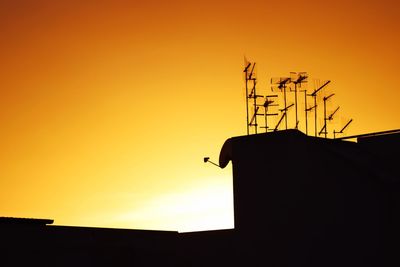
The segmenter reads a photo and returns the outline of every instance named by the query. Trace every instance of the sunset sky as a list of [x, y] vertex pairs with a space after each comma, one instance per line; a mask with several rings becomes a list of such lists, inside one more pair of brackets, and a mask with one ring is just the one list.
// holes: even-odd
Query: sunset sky
[[246, 115], [243, 73], [244, 57], [257, 62], [258, 91], [263, 94], [270, 93], [270, 77], [288, 76], [290, 71], [306, 71], [310, 75], [309, 90], [314, 88], [314, 79], [331, 80], [328, 90], [335, 93], [332, 106], [340, 105], [340, 115], [354, 120], [346, 134], [350, 135], [400, 128], [400, 87], [399, 83], [400, 43], [400, 3], [394, 0], [366, 1], [238, 1], [234, 0], [170, 1], [151, 0], [147, 1], [99, 0], [61, 1], [0, 0], [0, 216], [46, 218], [55, 219], [55, 224], [148, 229], [189, 230], [233, 228], [233, 215], [231, 165], [223, 170], [202, 162], [205, 155], [217, 162], [220, 149], [227, 138], [246, 134]]

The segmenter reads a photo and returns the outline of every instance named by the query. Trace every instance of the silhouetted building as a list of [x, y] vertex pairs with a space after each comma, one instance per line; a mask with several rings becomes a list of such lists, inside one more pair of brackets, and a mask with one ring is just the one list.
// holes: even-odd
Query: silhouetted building
[[178, 241], [178, 232], [136, 230], [101, 228], [57, 226], [48, 226], [41, 224], [13, 224], [0, 224], [0, 266], [172, 266], [176, 266], [179, 258]]
[[357, 143], [344, 141], [318, 138], [307, 136], [296, 130], [289, 130], [270, 133], [229, 138], [222, 147], [219, 163], [224, 168], [231, 160], [233, 169], [234, 205], [235, 229], [186, 233], [114, 229], [50, 226], [43, 224], [14, 226], [0, 223], [1, 251], [3, 260], [21, 265], [36, 263], [43, 265], [68, 266], [116, 266], [121, 265], [144, 266], [335, 266], [399, 266], [400, 262], [397, 258], [399, 234], [399, 181], [398, 152], [400, 148], [400, 133], [360, 137]]
[[46, 219], [42, 219], [24, 218], [4, 217], [0, 217], [0, 226], [23, 226], [21, 225], [30, 226], [44, 226], [48, 224], [52, 224], [54, 221], [55, 220]]
[[[393, 212], [398, 213], [398, 205], [394, 206], [399, 190], [399, 176], [389, 163], [400, 149], [400, 134], [377, 137], [366, 137], [359, 143], [311, 137], [294, 130], [231, 138], [225, 142], [220, 155], [220, 166], [225, 167], [230, 159], [233, 164], [233, 176], [235, 212], [235, 228], [241, 244], [245, 244], [241, 250], [246, 258], [240, 257], [244, 263], [255, 265], [262, 262], [266, 266], [383, 266], [383, 259], [388, 259], [388, 248], [395, 244], [390, 241], [395, 229], [393, 222]], [[391, 143], [384, 147], [386, 141]]]

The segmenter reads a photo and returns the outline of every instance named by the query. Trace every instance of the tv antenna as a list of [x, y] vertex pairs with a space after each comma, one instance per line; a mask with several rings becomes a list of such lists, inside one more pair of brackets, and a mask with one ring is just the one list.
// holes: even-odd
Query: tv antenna
[[250, 121], [249, 125], [250, 127], [254, 126], [254, 131], [256, 135], [257, 133], [258, 124], [257, 121], [257, 116], [262, 116], [263, 114], [258, 113], [260, 106], [259, 104], [258, 106], [257, 100], [258, 98], [262, 98], [265, 96], [261, 95], [257, 95], [256, 90], [256, 85], [257, 83], [256, 78], [253, 83], [253, 87], [248, 98], [249, 99], [253, 99], [253, 106], [254, 112]]
[[326, 139], [327, 137], [328, 130], [327, 127], [327, 122], [333, 120], [333, 117], [337, 111], [338, 111], [340, 107], [337, 107], [328, 117], [327, 114], [326, 107], [326, 103], [329, 99], [335, 95], [334, 93], [331, 94], [327, 96], [323, 97], [324, 111], [324, 124], [319, 134], [320, 136], [323, 132]]
[[310, 112], [313, 108], [314, 110], [314, 125], [315, 137], [317, 137], [317, 94], [326, 86], [332, 81], [329, 80], [324, 83], [324, 84], [320, 86], [311, 93], [310, 96], [312, 96], [314, 99], [314, 106], [310, 107], [309, 110]]
[[308, 107], [307, 98], [309, 96], [311, 96], [307, 94], [307, 90], [305, 89], [306, 90], [301, 90], [299, 91], [304, 93], [304, 104], [305, 110], [304, 108], [305, 116], [305, 130], [307, 136], [308, 134], [308, 113], [312, 111], [315, 107], [315, 106]]
[[350, 124], [353, 120], [354, 119], [350, 119], [340, 131], [335, 131], [335, 129], [333, 133], [334, 135], [334, 139], [336, 139], [336, 134], [342, 134], [344, 131]]
[[295, 120], [296, 118], [295, 125], [295, 129], [298, 129], [299, 120], [298, 119], [298, 114], [297, 109], [298, 111], [297, 96], [297, 87], [301, 88], [301, 84], [307, 82], [307, 79], [308, 77], [306, 72], [290, 72], [291, 77], [291, 81], [294, 85], [295, 101], [294, 108], [295, 106]]
[[[274, 91], [274, 89], [279, 89], [282, 93], [283, 91], [284, 99], [284, 107], [281, 111], [283, 112], [283, 114], [280, 121], [279, 121], [277, 125], [278, 127], [280, 123], [283, 118], [285, 119], [285, 127], [286, 131], [288, 127], [287, 120], [287, 111], [289, 107], [287, 105], [287, 101], [286, 90], [287, 84], [289, 84], [291, 80], [289, 77], [282, 77], [278, 78], [272, 78], [271, 81], [271, 90]], [[276, 131], [277, 127], [276, 127], [274, 131]], [[293, 103], [292, 105], [289, 106], [293, 106]]]
[[[257, 125], [258, 127], [257, 119], [259, 107], [257, 105], [257, 98], [264, 97], [260, 95], [257, 95], [256, 90], [257, 79], [256, 79], [254, 70], [256, 63], [247, 62], [247, 60], [245, 60], [246, 64], [245, 68], [243, 72], [245, 73], [245, 79], [246, 99], [246, 103], [247, 125], [247, 134], [249, 135], [250, 131], [250, 127], [254, 126], [254, 130], [257, 135]], [[254, 113], [251, 119], [249, 121], [249, 101], [253, 98]], [[249, 94], [249, 84], [251, 81], [252, 85], [251, 91]]]
[[[278, 97], [278, 95], [268, 95], [266, 96], [265, 97], [265, 101], [262, 105], [264, 108], [264, 112], [265, 128], [265, 131], [267, 134], [268, 130], [268, 116], [276, 116], [279, 114], [277, 113], [268, 113], [269, 107], [278, 106], [278, 104], [274, 104], [275, 102], [275, 101], [271, 99]], [[264, 127], [260, 127], [263, 128], [264, 128]]]
[[[276, 125], [274, 131], [277, 131], [281, 122], [282, 122], [282, 121], [284, 117], [286, 121], [287, 115], [287, 113], [288, 109], [292, 107], [293, 105], [294, 107], [294, 104], [290, 104], [290, 105], [285, 107], [285, 108], [279, 110], [282, 112], [282, 115], [280, 119]], [[286, 124], [286, 128], [287, 130], [287, 126]]]
[[[247, 118], [246, 123], [247, 131], [247, 135], [249, 135], [249, 118], [248, 101], [248, 83], [251, 78], [252, 74], [252, 72], [251, 70], [249, 74], [249, 71], [252, 64], [249, 62], [248, 62], [245, 67], [244, 71], [243, 71], [245, 74], [245, 81], [246, 99], [246, 112]], [[247, 61], [246, 58], [245, 61]]]

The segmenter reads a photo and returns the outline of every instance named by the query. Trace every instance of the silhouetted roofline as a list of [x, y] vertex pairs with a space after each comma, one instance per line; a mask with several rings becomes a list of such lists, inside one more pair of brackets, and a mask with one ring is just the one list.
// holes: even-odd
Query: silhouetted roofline
[[0, 217], [0, 225], [21, 225], [40, 226], [44, 226], [49, 224], [53, 224], [54, 220], [50, 219], [45, 219], [25, 218], [5, 217]]
[[342, 140], [358, 138], [363, 138], [377, 136], [393, 134], [400, 134], [400, 129], [397, 129], [393, 130], [383, 131], [370, 133], [357, 135], [348, 136], [344, 137], [336, 138], [338, 140]]
[[321, 138], [317, 137], [309, 136], [306, 135], [300, 131], [295, 129], [287, 129], [289, 130], [285, 130], [267, 133], [256, 134], [239, 136], [230, 138], [225, 141], [221, 150], [219, 158], [219, 166], [224, 169], [233, 158], [233, 152], [232, 148], [233, 144], [239, 140], [244, 140], [249, 141], [254, 140], [258, 140], [261, 138], [266, 138], [274, 136], [280, 136], [283, 138], [291, 136], [304, 137], [311, 138], [324, 139], [326, 138]]
[[286, 130], [278, 131], [274, 132], [239, 136], [230, 138], [225, 141], [221, 150], [219, 158], [219, 166], [224, 169], [228, 164], [234, 157], [233, 153], [233, 144], [239, 142], [251, 142], [262, 139], [271, 137], [288, 138], [292, 137], [299, 138], [314, 139], [322, 141], [337, 142], [345, 142], [350, 141], [347, 139], [357, 139], [357, 144], [362, 140], [368, 139], [375, 137], [397, 136], [400, 135], [400, 129], [391, 130], [357, 135], [342, 137], [334, 139], [317, 137], [306, 135], [300, 131], [295, 129], [290, 129]]

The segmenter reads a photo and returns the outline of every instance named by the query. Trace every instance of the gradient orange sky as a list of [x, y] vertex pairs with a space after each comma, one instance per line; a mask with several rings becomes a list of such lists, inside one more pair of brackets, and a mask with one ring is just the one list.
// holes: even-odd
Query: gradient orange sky
[[233, 217], [231, 166], [222, 171], [201, 161], [205, 155], [217, 160], [221, 146], [228, 137], [246, 134], [243, 70], [243, 56], [256, 61], [260, 93], [269, 93], [270, 77], [285, 76], [291, 71], [307, 71], [312, 79], [333, 80], [328, 89], [336, 93], [335, 100], [344, 116], [355, 119], [348, 131], [349, 135], [400, 128], [399, 80], [400, 42], [400, 4], [395, 0], [365, 1], [160, 1], [84, 0], [80, 1], [0, 0], [0, 146], [0, 216], [53, 218], [56, 224], [149, 229], [191, 230], [233, 228]]

